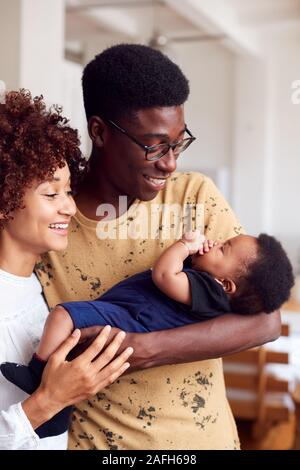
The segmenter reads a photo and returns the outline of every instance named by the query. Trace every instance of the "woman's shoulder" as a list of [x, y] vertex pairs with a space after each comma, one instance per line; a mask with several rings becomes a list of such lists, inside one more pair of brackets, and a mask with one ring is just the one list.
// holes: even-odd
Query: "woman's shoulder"
[[29, 312], [37, 305], [42, 306], [46, 305], [42, 295], [42, 288], [35, 274], [28, 277], [22, 277], [0, 270], [0, 319], [9, 318], [11, 319], [22, 314], [22, 312]]

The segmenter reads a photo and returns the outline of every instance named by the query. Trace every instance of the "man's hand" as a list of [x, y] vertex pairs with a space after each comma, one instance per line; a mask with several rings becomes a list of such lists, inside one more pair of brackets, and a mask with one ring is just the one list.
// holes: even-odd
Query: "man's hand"
[[[104, 326], [94, 326], [81, 329], [81, 333], [79, 341], [77, 345], [71, 350], [67, 356], [67, 360], [70, 361], [79, 356], [86, 350], [102, 330], [103, 330]], [[118, 332], [122, 330], [116, 329], [112, 329], [108, 337], [108, 341], [109, 343], [116, 333], [115, 330]]]

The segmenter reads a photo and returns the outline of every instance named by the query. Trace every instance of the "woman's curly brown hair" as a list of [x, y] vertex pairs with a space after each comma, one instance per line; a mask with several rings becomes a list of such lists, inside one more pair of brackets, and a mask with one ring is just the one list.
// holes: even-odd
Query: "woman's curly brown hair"
[[79, 147], [80, 142], [77, 131], [68, 126], [68, 120], [61, 115], [62, 109], [58, 106], [52, 106], [48, 110], [42, 96], [32, 98], [31, 93], [24, 89], [6, 93], [4, 103], [0, 103], [0, 213], [3, 221], [0, 220], [0, 229], [5, 220], [12, 218], [12, 213], [21, 208], [25, 191], [35, 181], [43, 182], [51, 178], [57, 169], [63, 167], [67, 161], [71, 174], [72, 187], [76, 186], [86, 167], [86, 162]]

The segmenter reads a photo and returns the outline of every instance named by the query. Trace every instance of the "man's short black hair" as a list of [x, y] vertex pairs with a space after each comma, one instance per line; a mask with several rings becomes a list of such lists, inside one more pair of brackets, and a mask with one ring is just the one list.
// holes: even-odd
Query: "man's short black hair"
[[154, 107], [168, 107], [181, 105], [187, 100], [189, 93], [188, 81], [178, 66], [162, 53], [147, 46], [135, 44], [119, 44], [105, 50], [94, 58], [84, 69], [82, 80], [84, 103], [87, 119], [94, 115], [112, 119], [132, 114], [139, 110]]
[[270, 313], [281, 307], [284, 302], [288, 300], [291, 289], [294, 283], [294, 279], [292, 267], [287, 255], [279, 241], [273, 237], [265, 234], [260, 234], [257, 240], [258, 255], [255, 260], [247, 268], [246, 274], [242, 276], [238, 284], [237, 292], [231, 297], [231, 307], [233, 311], [243, 314], [253, 314], [261, 312]]

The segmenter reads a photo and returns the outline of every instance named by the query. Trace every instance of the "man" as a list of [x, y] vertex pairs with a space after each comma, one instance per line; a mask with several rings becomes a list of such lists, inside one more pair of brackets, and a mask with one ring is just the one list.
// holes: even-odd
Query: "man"
[[[93, 144], [89, 170], [76, 197], [78, 211], [69, 230], [69, 249], [60, 255], [52, 253], [44, 259], [44, 272], [40, 272], [47, 300], [51, 307], [62, 301], [90, 299], [96, 298], [117, 282], [137, 272], [150, 268], [161, 252], [182, 234], [185, 222], [193, 227], [203, 228], [208, 238], [222, 241], [240, 232], [241, 228], [230, 208], [211, 181], [203, 175], [195, 173], [175, 173], [177, 157], [195, 140], [185, 122], [183, 105], [187, 99], [189, 91], [188, 82], [179, 68], [161, 53], [141, 45], [119, 45], [105, 50], [86, 66], [83, 76], [83, 92], [89, 132]], [[274, 339], [279, 335], [280, 319], [277, 312], [269, 316], [262, 314], [253, 317], [228, 314], [218, 319], [165, 331], [143, 334], [128, 334], [128, 343], [134, 347], [135, 353], [131, 362], [134, 371], [123, 377], [103, 392], [77, 407], [71, 427], [70, 449], [233, 449], [239, 447], [235, 424], [226, 399], [221, 359], [212, 359]]]

